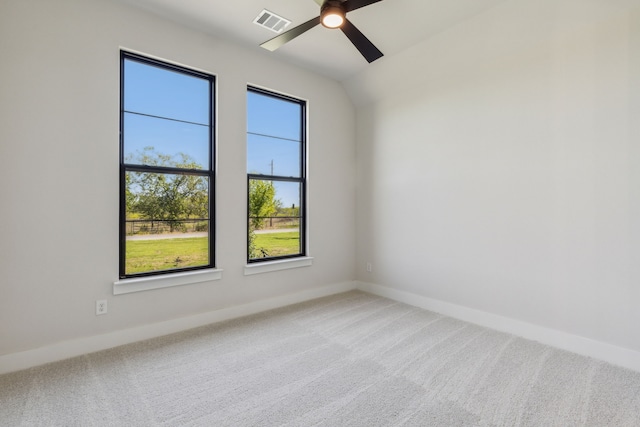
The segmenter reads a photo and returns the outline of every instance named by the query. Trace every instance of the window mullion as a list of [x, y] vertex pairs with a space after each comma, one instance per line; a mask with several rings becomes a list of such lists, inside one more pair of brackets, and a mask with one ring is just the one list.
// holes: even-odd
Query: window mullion
[[207, 170], [201, 169], [189, 169], [172, 167], [149, 165], [123, 164], [127, 171], [138, 172], [151, 172], [169, 174], [193, 175], [202, 176], [208, 176], [212, 174], [212, 172]]

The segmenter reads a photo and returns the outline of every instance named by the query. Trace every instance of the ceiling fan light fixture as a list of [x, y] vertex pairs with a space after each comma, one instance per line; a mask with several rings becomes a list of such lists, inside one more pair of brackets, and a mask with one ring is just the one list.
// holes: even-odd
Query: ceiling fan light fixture
[[346, 13], [340, 1], [334, 1], [328, 0], [323, 6], [321, 10], [321, 24], [327, 28], [333, 29], [341, 27], [345, 21], [345, 17]]
[[259, 46], [272, 52], [294, 39], [321, 24], [328, 28], [340, 28], [341, 32], [345, 35], [366, 60], [370, 63], [382, 57], [383, 53], [346, 17], [346, 13], [379, 2], [383, 0], [313, 0], [320, 5], [320, 15], [309, 20], [264, 42]]

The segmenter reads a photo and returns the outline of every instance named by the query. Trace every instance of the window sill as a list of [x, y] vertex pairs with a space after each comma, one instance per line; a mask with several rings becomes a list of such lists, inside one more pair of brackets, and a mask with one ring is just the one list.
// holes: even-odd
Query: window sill
[[209, 269], [202, 270], [147, 277], [126, 279], [119, 280], [113, 283], [113, 294], [117, 295], [143, 291], [205, 282], [209, 281], [220, 280], [222, 277], [222, 269]]
[[310, 266], [312, 265], [313, 257], [299, 257], [301, 258], [296, 258], [273, 261], [264, 262], [246, 265], [244, 268], [244, 274], [245, 276], [289, 269]]

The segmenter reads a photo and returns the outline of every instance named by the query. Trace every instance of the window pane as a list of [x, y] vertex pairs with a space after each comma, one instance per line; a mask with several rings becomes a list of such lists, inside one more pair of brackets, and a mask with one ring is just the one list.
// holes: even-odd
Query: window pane
[[[182, 174], [175, 174], [136, 172], [126, 172], [125, 177], [125, 197], [127, 219], [138, 219], [175, 221], [208, 218], [209, 212], [209, 178], [205, 176]], [[180, 225], [176, 221], [176, 226]]]
[[302, 108], [300, 104], [290, 101], [250, 91], [248, 91], [247, 104], [247, 130], [251, 133], [271, 136], [299, 141], [301, 140], [301, 116]]
[[301, 195], [301, 186], [299, 182], [274, 181], [262, 180], [249, 180], [249, 259], [302, 254], [301, 237], [302, 226], [300, 205]]
[[248, 134], [247, 137], [248, 144], [247, 149], [247, 173], [260, 174], [290, 177], [301, 177], [300, 155], [301, 143], [293, 141]]
[[202, 169], [209, 167], [209, 127], [128, 113], [124, 114], [124, 147], [125, 163], [134, 164], [143, 164], [151, 159], [145, 159], [141, 154], [148, 148], [152, 148], [159, 162], [161, 158], [166, 158], [164, 166], [171, 166]]
[[[144, 234], [140, 233], [133, 236], [127, 236], [126, 245], [126, 255], [125, 274], [131, 274], [153, 272], [209, 265], [209, 233], [205, 232], [200, 232], [177, 234]], [[154, 226], [167, 228], [170, 226], [163, 222], [153, 222]], [[151, 225], [152, 221], [146, 224], [140, 224], [141, 229]]]
[[209, 265], [209, 179], [205, 176], [136, 172], [126, 172], [125, 177], [125, 206], [126, 220], [125, 227], [126, 239], [125, 274], [130, 274]]
[[209, 104], [210, 96], [210, 88], [208, 80], [132, 60], [126, 59], [124, 63], [124, 109], [127, 111], [209, 125], [211, 116]]

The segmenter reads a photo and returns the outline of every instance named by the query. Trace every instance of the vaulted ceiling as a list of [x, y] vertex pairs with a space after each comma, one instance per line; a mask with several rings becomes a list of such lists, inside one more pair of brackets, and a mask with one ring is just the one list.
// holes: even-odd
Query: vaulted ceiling
[[244, 0], [238, 1], [214, 0], [117, 0], [149, 11], [220, 38], [272, 56], [286, 62], [301, 66], [340, 81], [347, 79], [368, 67], [374, 67], [379, 63], [413, 45], [490, 8], [507, 0], [386, 0], [349, 12], [348, 19], [364, 33], [386, 56], [369, 65], [340, 30], [330, 30], [319, 25], [274, 52], [269, 52], [259, 47], [261, 43], [277, 35], [270, 30], [260, 27], [252, 22], [264, 8], [291, 21], [290, 29], [319, 15], [319, 7], [315, 0]]

